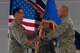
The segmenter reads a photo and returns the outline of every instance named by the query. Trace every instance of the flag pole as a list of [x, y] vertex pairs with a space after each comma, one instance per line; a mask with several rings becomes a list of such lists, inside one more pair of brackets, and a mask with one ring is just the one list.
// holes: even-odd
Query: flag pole
[[32, 1], [28, 0], [25, 1], [32, 5], [34, 4]]
[[[34, 53], [37, 53], [38, 51], [40, 41], [41, 40], [37, 41], [35, 51]], [[42, 34], [42, 27], [39, 32], [39, 40], [41, 38]]]
[[34, 9], [36, 9], [40, 14], [44, 14], [44, 9], [38, 5], [38, 4], [33, 2], [29, 0], [26, 0], [26, 2], [27, 2], [32, 5], [33, 5]]

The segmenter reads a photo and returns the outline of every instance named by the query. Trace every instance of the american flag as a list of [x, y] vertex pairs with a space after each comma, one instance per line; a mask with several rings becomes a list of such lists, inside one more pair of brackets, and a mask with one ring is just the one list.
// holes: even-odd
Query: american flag
[[[14, 20], [13, 13], [12, 15], [14, 8], [18, 7], [23, 9], [23, 11], [24, 15], [25, 15], [23, 20], [21, 24], [23, 25], [23, 28], [24, 26], [26, 30], [31, 33], [31, 32], [35, 31], [36, 24], [39, 24], [40, 22], [41, 21], [37, 21], [40, 20], [43, 18], [40, 19], [40, 14], [42, 13], [43, 15], [44, 11], [44, 7], [43, 9], [40, 5], [40, 1], [41, 2], [43, 1], [41, 0], [36, 1], [36, 3], [31, 3], [33, 4], [32, 6], [29, 2], [33, 2], [29, 0], [29, 1], [28, 3], [26, 0], [11, 0], [10, 3], [10, 7], [9, 20], [9, 24]], [[38, 12], [37, 13], [37, 11], [38, 11]]]

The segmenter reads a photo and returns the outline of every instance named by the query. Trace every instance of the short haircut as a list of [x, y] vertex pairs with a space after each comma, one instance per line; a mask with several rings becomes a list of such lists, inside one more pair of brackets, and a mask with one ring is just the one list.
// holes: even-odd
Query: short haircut
[[18, 13], [20, 9], [21, 9], [23, 8], [15, 8], [13, 11], [13, 17], [17, 11]]
[[66, 9], [67, 13], [69, 11], [68, 7], [65, 5], [61, 5], [61, 7]]

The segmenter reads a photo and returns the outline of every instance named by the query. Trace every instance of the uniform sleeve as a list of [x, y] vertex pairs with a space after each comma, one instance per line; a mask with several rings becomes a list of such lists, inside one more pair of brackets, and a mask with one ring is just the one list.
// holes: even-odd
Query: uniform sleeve
[[64, 21], [60, 24], [62, 25], [60, 25], [55, 29], [51, 32], [53, 32], [53, 36], [54, 38], [58, 35], [60, 35], [66, 31], [69, 27], [69, 23], [68, 25], [67, 21]]
[[36, 41], [33, 40], [33, 42], [29, 42], [27, 36], [30, 34], [26, 33], [26, 35], [24, 31], [20, 31], [20, 30], [14, 27], [11, 27], [10, 29], [12, 33], [12, 34], [16, 40], [17, 41], [22, 45], [28, 47], [32, 48], [35, 44]]
[[43, 38], [43, 40], [48, 41], [53, 39], [57, 37], [57, 35], [60, 35], [66, 31], [66, 29], [70, 28], [69, 27], [69, 24], [65, 21], [64, 21], [60, 24], [62, 25], [60, 25], [55, 29], [53, 31], [49, 31], [49, 32], [46, 37]]
[[39, 35], [39, 31], [36, 29], [35, 31], [31, 33], [26, 33], [28, 34], [27, 38], [29, 39], [33, 39], [37, 37]]

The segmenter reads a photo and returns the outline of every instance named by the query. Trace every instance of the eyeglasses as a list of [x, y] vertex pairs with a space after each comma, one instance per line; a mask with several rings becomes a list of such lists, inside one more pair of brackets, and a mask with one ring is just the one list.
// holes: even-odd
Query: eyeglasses
[[22, 12], [17, 12], [23, 14], [25, 13]]

